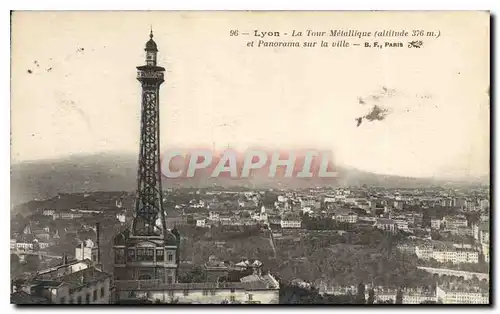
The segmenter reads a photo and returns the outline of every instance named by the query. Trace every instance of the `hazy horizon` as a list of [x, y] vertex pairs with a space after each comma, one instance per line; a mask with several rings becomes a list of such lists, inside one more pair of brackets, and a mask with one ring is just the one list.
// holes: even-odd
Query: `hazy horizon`
[[[21, 166], [24, 164], [38, 164], [54, 162], [54, 163], [68, 161], [75, 159], [95, 158], [100, 156], [107, 157], [117, 157], [126, 158], [130, 157], [134, 162], [135, 167], [135, 159], [138, 158], [138, 153], [114, 151], [105, 151], [103, 152], [98, 152], [91, 154], [85, 154], [85, 153], [61, 156], [57, 157], [42, 159], [25, 160], [11, 163], [11, 166]], [[398, 177], [405, 178], [410, 178], [426, 180], [427, 179], [441, 181], [447, 181], [461, 183], [478, 183], [480, 180], [482, 185], [484, 180], [489, 180], [490, 176], [489, 174], [483, 176], [473, 177], [440, 178], [436, 177], [420, 177], [400, 175], [395, 175], [370, 171], [367, 171], [343, 164], [336, 164], [344, 170], [350, 170], [363, 172], [380, 176]], [[291, 178], [294, 179], [301, 179], [299, 178]]]

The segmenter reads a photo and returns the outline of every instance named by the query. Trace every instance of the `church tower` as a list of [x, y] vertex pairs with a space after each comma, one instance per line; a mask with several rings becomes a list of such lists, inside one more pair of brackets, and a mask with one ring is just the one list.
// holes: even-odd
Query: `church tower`
[[140, 137], [136, 196], [134, 217], [131, 228], [127, 229], [115, 236], [114, 241], [114, 276], [116, 281], [125, 280], [154, 280], [169, 283], [176, 283], [176, 273], [178, 262], [178, 250], [179, 236], [176, 230], [171, 231], [167, 230], [164, 213], [161, 180], [160, 147], [159, 89], [164, 80], [164, 68], [157, 65], [157, 56], [158, 50], [151, 31], [145, 47], [145, 65], [137, 66], [137, 78], [142, 87]]

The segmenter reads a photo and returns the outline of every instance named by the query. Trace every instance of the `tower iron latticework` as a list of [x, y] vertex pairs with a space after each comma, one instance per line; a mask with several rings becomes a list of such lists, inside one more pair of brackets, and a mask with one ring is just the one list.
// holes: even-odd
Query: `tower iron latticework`
[[159, 89], [164, 80], [164, 68], [157, 66], [157, 46], [153, 39], [153, 34], [151, 30], [150, 39], [146, 44], [146, 65], [138, 66], [137, 79], [141, 82], [142, 88], [142, 99], [140, 141], [139, 161], [138, 165], [137, 188], [137, 192], [135, 206], [135, 212], [136, 216], [133, 222], [132, 234], [140, 236], [151, 236], [158, 235], [162, 231], [157, 227], [157, 222], [161, 221], [161, 229], [165, 231], [165, 220], [162, 203], [163, 199], [162, 194], [161, 175], [160, 152], [160, 129], [159, 106]]
[[159, 96], [159, 89], [164, 80], [165, 68], [157, 66], [157, 56], [158, 50], [151, 31], [150, 38], [145, 47], [146, 57], [146, 64], [137, 68], [137, 78], [142, 86], [140, 137], [136, 198], [134, 208], [135, 212], [131, 228], [127, 228], [115, 236], [113, 241], [114, 259], [114, 276], [116, 287], [117, 299], [126, 298], [130, 291], [126, 289], [122, 291], [120, 282], [152, 280], [170, 284], [177, 282], [177, 270], [179, 263], [179, 254], [180, 236], [176, 229], [167, 230], [163, 203], [161, 178], [160, 139]]

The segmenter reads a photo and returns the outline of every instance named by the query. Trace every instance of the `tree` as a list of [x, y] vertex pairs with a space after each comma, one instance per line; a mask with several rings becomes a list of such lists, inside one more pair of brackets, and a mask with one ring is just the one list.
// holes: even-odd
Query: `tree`
[[36, 255], [26, 255], [25, 260], [26, 264], [25, 266], [27, 271], [35, 271], [39, 268], [40, 264], [40, 260], [38, 256]]
[[366, 303], [365, 298], [365, 286], [363, 282], [360, 282], [358, 285], [356, 301], [356, 304], [364, 304]]
[[11, 269], [12, 268], [17, 267], [20, 263], [20, 259], [18, 255], [16, 254], [10, 254]]
[[179, 303], [179, 299], [177, 298], [174, 299], [172, 296], [169, 301], [169, 302], [166, 303], [171, 304], [177, 304]]
[[128, 293], [128, 297], [131, 298], [136, 298], [136, 292], [135, 291], [131, 291]]
[[16, 280], [12, 280], [12, 286], [14, 291], [20, 291], [25, 283], [25, 280], [23, 279], [14, 279]]
[[396, 297], [396, 304], [402, 304], [403, 302], [402, 303], [403, 299], [403, 293], [401, 289], [398, 289]]
[[205, 282], [205, 276], [201, 267], [197, 266], [196, 266], [188, 272], [184, 273], [180, 273], [178, 278], [179, 282], [183, 283], [204, 282]]
[[324, 298], [320, 295], [316, 289], [307, 289], [296, 286], [293, 286], [286, 283], [280, 283], [280, 304], [325, 304]]
[[373, 304], [375, 299], [375, 292], [373, 288], [371, 288], [369, 292], [369, 296], [368, 299], [367, 304]]

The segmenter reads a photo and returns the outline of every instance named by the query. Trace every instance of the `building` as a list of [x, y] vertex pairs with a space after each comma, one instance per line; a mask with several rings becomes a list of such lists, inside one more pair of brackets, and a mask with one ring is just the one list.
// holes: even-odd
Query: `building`
[[[15, 246], [17, 250], [23, 250], [27, 251], [29, 250], [33, 250], [33, 241], [29, 242], [21, 241], [15, 243]], [[12, 241], [11, 244], [12, 246]]]
[[416, 247], [414, 244], [408, 243], [400, 243], [402, 244], [398, 244], [397, 247], [400, 252], [407, 254], [416, 254]]
[[358, 219], [358, 215], [350, 210], [348, 209], [339, 209], [341, 210], [337, 210], [337, 211], [332, 218], [337, 221], [341, 223], [346, 223], [353, 224], [357, 223]]
[[480, 208], [476, 201], [468, 201], [467, 202], [464, 209], [469, 212], [478, 211], [480, 210]]
[[482, 215], [481, 213], [480, 220], [482, 222], [489, 222], [490, 219], [489, 214], [487, 214], [483, 213]]
[[126, 221], [126, 217], [125, 213], [117, 213], [116, 216], [117, 220], [121, 223], [125, 223]]
[[98, 245], [93, 242], [92, 240], [88, 239], [86, 241], [82, 241], [80, 245], [75, 247], [75, 258], [80, 261], [85, 260], [90, 260], [93, 262], [98, 262], [99, 249]]
[[403, 292], [403, 295], [402, 304], [420, 304], [426, 302], [432, 302], [437, 303], [437, 297], [435, 292], [433, 291], [426, 291], [412, 290], [408, 290]]
[[475, 240], [479, 240], [479, 224], [475, 223], [474, 224], [473, 223], [471, 227], [472, 229], [472, 233]]
[[50, 304], [49, 300], [47, 298], [41, 297], [33, 296], [28, 293], [24, 291], [18, 291], [13, 293], [12, 293], [10, 297], [10, 304], [23, 305], [45, 304]]
[[59, 265], [39, 271], [36, 276], [36, 280], [51, 281], [63, 277], [70, 274], [75, 273], [93, 266], [92, 263], [89, 259], [83, 260], [76, 260], [68, 262], [67, 256], [63, 258], [63, 264]]
[[397, 232], [397, 226], [395, 222], [391, 219], [379, 218], [381, 219], [377, 219], [374, 226], [379, 229], [393, 233]]
[[356, 295], [357, 293], [357, 286], [344, 286], [328, 285], [324, 283], [320, 283], [319, 286], [319, 294], [324, 295]]
[[96, 223], [95, 227], [96, 235], [96, 240], [95, 242], [90, 239], [83, 241], [79, 245], [75, 247], [75, 259], [81, 261], [86, 260], [90, 260], [93, 266], [95, 266], [101, 269], [101, 262], [100, 239], [100, 223]]
[[46, 241], [46, 242], [50, 240], [51, 237], [50, 232], [49, 232], [44, 229], [38, 229], [32, 231], [32, 235], [38, 240]]
[[214, 221], [218, 221], [220, 219], [220, 215], [219, 212], [214, 211], [210, 211], [209, 214], [209, 219]]
[[257, 276], [250, 275], [241, 279], [241, 282], [228, 282], [180, 283], [168, 284], [157, 282], [144, 283], [138, 282], [118, 282], [116, 287], [119, 292], [118, 298], [123, 301], [130, 300], [145, 299], [154, 302], [160, 302], [167, 303], [175, 300], [180, 303], [203, 304], [220, 304], [224, 302], [250, 304], [279, 304], [279, 283], [271, 275]]
[[394, 209], [399, 210], [403, 210], [404, 206], [404, 202], [400, 200], [394, 200], [393, 204]]
[[[218, 260], [215, 256], [210, 256], [208, 262], [207, 262], [203, 265], [203, 269], [205, 273], [205, 277], [207, 282], [218, 282], [220, 277], [224, 277], [228, 275], [230, 270], [228, 265], [227, 265], [223, 262]], [[248, 265], [244, 264], [244, 269], [246, 269]]]
[[414, 226], [418, 225], [420, 226], [423, 222], [423, 213], [419, 213], [413, 212], [411, 214], [407, 214], [407, 216], [410, 215], [413, 217], [413, 224]]
[[[270, 274], [262, 274], [261, 269], [262, 263], [256, 260], [252, 264], [248, 261], [243, 261], [232, 266], [228, 263], [221, 262], [215, 256], [211, 256], [208, 262], [203, 265], [204, 273], [205, 271], [206, 282], [190, 283], [167, 283], [153, 280], [135, 281], [120, 281], [116, 283], [119, 293], [117, 297], [120, 303], [139, 299], [151, 302], [168, 303], [173, 302], [199, 304], [220, 304], [224, 302], [233, 303], [238, 303], [277, 304], [279, 301], [279, 282]], [[220, 277], [224, 277], [228, 275], [229, 270], [235, 270], [244, 271], [248, 269], [253, 269], [253, 273], [242, 278], [237, 282], [219, 282]]]
[[158, 236], [157, 238], [140, 236], [136, 236], [129, 230], [127, 229], [115, 237], [114, 242], [114, 250], [115, 254], [114, 261], [114, 267], [115, 281], [126, 280], [124, 281], [137, 280], [160, 280], [168, 283], [172, 283], [176, 281], [176, 277], [178, 265], [178, 258], [177, 249], [179, 236], [175, 236], [176, 230], [166, 232], [165, 238]]
[[301, 228], [301, 220], [299, 216], [291, 214], [283, 216], [280, 222], [281, 228]]
[[480, 242], [485, 244], [489, 244], [490, 239], [490, 235], [489, 230], [482, 229], [484, 230], [480, 230]]
[[[397, 293], [397, 289], [391, 289], [380, 287], [376, 287], [375, 289], [374, 287], [375, 296], [374, 294], [375, 298], [374, 303], [384, 303], [388, 302], [395, 303], [396, 301]], [[368, 292], [365, 288], [365, 298], [366, 300], [368, 296]]]
[[471, 228], [463, 227], [459, 228], [453, 227], [449, 228], [447, 227], [443, 229], [443, 232], [447, 232], [453, 235], [464, 236], [471, 236], [471, 238], [474, 234], [473, 235], [474, 230]]
[[489, 244], [487, 243], [485, 243], [481, 245], [482, 253], [484, 258], [484, 262], [489, 263], [490, 259], [489, 254]]
[[444, 207], [453, 207], [454, 201], [453, 199], [449, 198], [443, 198], [441, 201], [441, 206]]
[[479, 201], [479, 206], [481, 211], [483, 211], [488, 210], [490, 206], [489, 201], [490, 200], [484, 199], [483, 199]]
[[435, 230], [439, 230], [441, 228], [442, 220], [437, 218], [431, 218], [431, 229]]
[[457, 263], [478, 263], [479, 261], [479, 254], [477, 251], [470, 249], [461, 248], [457, 248], [456, 250], [457, 258]]
[[415, 253], [419, 259], [422, 259], [427, 260], [433, 258], [433, 248], [432, 246], [427, 244], [422, 244], [424, 245], [419, 245], [415, 247]]
[[281, 225], [281, 217], [278, 215], [268, 215], [268, 223], [271, 225]]
[[33, 250], [36, 251], [43, 249], [45, 249], [52, 245], [51, 244], [50, 242], [39, 241], [39, 240], [35, 238], [33, 241]]
[[89, 260], [85, 260], [68, 262], [68, 258], [64, 255], [62, 264], [54, 267], [38, 271], [34, 277], [28, 280], [20, 286], [14, 297], [15, 304], [32, 304], [34, 299], [34, 303], [67, 304], [106, 304], [110, 303], [111, 275], [108, 274], [95, 267], [93, 263]]
[[443, 218], [443, 222], [446, 227], [446, 228], [453, 229], [466, 228], [468, 225], [466, 217], [462, 215], [457, 215], [455, 216], [446, 216]]
[[42, 215], [47, 216], [53, 216], [55, 214], [55, 210], [53, 209], [45, 209], [42, 211]]
[[438, 301], [444, 304], [489, 304], [489, 293], [482, 291], [479, 289], [462, 289], [457, 287], [449, 286], [437, 286], [436, 290], [436, 294]]
[[206, 223], [206, 219], [197, 219], [196, 222], [196, 227], [200, 227], [203, 228], [207, 226]]
[[321, 207], [321, 202], [316, 200], [312, 198], [305, 198], [300, 200], [301, 207], [309, 207], [313, 209], [320, 209]]
[[187, 216], [180, 216], [178, 217], [165, 217], [165, 224], [167, 229], [173, 229], [177, 226], [185, 226], [190, 225], [189, 220], [188, 222]]
[[337, 201], [337, 198], [334, 196], [326, 196], [323, 198], [323, 202], [326, 203], [333, 203]]
[[111, 275], [105, 273], [93, 267], [91, 267], [59, 277], [53, 280], [34, 280], [31, 289], [31, 295], [47, 298], [51, 304], [110, 304], [110, 299]]
[[406, 231], [404, 232], [409, 232], [409, 223], [407, 219], [401, 218], [403, 219], [393, 219], [393, 220], [396, 225], [397, 230]]
[[455, 197], [453, 206], [457, 208], [463, 208], [465, 207], [467, 202], [465, 198], [456, 198]]
[[69, 211], [66, 211], [62, 212], [52, 214], [53, 220], [59, 220], [57, 219], [66, 220], [73, 220], [78, 219], [83, 217], [83, 214], [78, 212]]
[[466, 263], [479, 263], [479, 255], [477, 251], [472, 249], [466, 248], [458, 248], [451, 246], [439, 246], [425, 245], [416, 245], [415, 252], [418, 258], [422, 259], [427, 260], [432, 258], [441, 263], [451, 262], [455, 264]]

